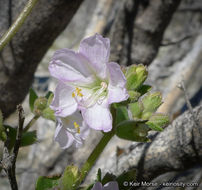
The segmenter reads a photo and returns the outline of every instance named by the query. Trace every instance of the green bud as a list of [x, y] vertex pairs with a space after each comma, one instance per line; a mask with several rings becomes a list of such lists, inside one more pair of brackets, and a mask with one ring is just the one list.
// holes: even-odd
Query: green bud
[[147, 125], [153, 130], [158, 131], [162, 131], [163, 129], [161, 128], [169, 123], [169, 117], [167, 115], [160, 113], [155, 113], [157, 114], [153, 114], [150, 118], [149, 121], [146, 122]]
[[127, 68], [127, 70], [125, 74], [127, 80], [126, 87], [129, 90], [138, 90], [142, 85], [146, 79], [148, 75], [148, 71], [147, 71], [145, 66], [141, 64], [139, 65], [131, 65], [131, 66]]
[[136, 118], [140, 119], [142, 114], [143, 108], [143, 106], [141, 102], [136, 102], [134, 103], [130, 103], [129, 106], [129, 110], [131, 111], [133, 119], [137, 119]]
[[130, 102], [133, 102], [138, 100], [138, 99], [141, 95], [139, 92], [135, 91], [133, 91], [129, 90], [128, 92], [130, 100]]
[[34, 103], [34, 110], [33, 110], [36, 115], [41, 115], [42, 111], [47, 107], [47, 99], [44, 97], [40, 97], [36, 99]]
[[150, 93], [145, 96], [144, 97], [142, 100], [143, 105], [144, 107], [144, 111], [143, 111], [144, 113], [149, 112], [153, 112], [151, 113], [155, 112], [162, 103], [162, 97], [160, 92], [156, 92], [154, 93]]
[[71, 190], [75, 189], [79, 180], [80, 172], [77, 166], [73, 166], [74, 165], [70, 166], [67, 166], [61, 179], [61, 186], [62, 186], [61, 190]]
[[153, 112], [143, 112], [142, 116], [140, 117], [144, 120], [147, 120], [151, 117], [152, 113]]

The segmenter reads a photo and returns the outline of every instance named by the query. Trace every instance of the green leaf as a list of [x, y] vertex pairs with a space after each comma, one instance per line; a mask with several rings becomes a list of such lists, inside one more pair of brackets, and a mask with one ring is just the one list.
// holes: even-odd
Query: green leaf
[[78, 180], [79, 182], [79, 177], [80, 173], [78, 168], [79, 167], [75, 166], [71, 165], [73, 166], [67, 166], [61, 179], [61, 182], [62, 186], [61, 190], [75, 190], [75, 189], [77, 186]]
[[138, 101], [140, 102], [131, 103], [130, 102], [129, 107], [130, 112], [131, 110], [132, 116], [134, 119], [136, 118], [139, 118], [140, 120], [143, 110], [143, 106], [142, 102]]
[[114, 174], [110, 173], [106, 173], [102, 180], [102, 184], [104, 185], [109, 182], [111, 181], [115, 181], [116, 180], [116, 176]]
[[119, 124], [116, 129], [116, 135], [120, 138], [133, 141], [140, 142], [149, 142], [150, 140], [146, 137], [148, 134], [149, 129], [145, 124], [146, 121], [144, 120], [140, 121], [128, 120], [126, 121], [124, 121]]
[[[37, 137], [36, 130], [32, 131], [26, 132], [22, 134], [20, 147], [27, 146], [31, 145], [37, 142]], [[7, 131], [8, 138], [10, 139], [9, 142], [9, 150], [11, 150], [14, 146], [16, 139], [17, 129], [7, 125], [4, 125], [4, 126]]]
[[55, 119], [54, 110], [53, 110], [49, 107], [45, 108], [42, 112], [42, 114], [41, 114], [43, 118], [48, 119], [54, 121], [55, 121]]
[[155, 112], [162, 103], [162, 97], [160, 92], [156, 92], [154, 93], [150, 93], [144, 97], [143, 96], [142, 102], [144, 107], [144, 111], [142, 112], [153, 112], [151, 113]]
[[39, 177], [36, 183], [36, 190], [48, 190], [58, 187], [59, 183], [60, 176], [46, 177], [42, 176], [40, 177]]
[[155, 113], [157, 114], [153, 114], [150, 118], [149, 121], [146, 122], [147, 125], [153, 130], [157, 131], [161, 131], [164, 129], [160, 128], [168, 124], [169, 122], [169, 117], [167, 115], [159, 113]]
[[12, 126], [4, 125], [5, 128], [7, 132], [7, 136], [9, 139], [9, 144], [8, 149], [11, 150], [13, 148], [14, 144], [15, 144], [17, 131], [16, 128], [10, 127]]
[[36, 130], [32, 131], [29, 131], [22, 134], [21, 143], [20, 147], [21, 145], [21, 147], [24, 146], [28, 146], [33, 144], [37, 142], [37, 134]]
[[118, 182], [119, 188], [119, 189], [124, 190], [128, 190], [132, 187], [128, 186], [124, 186], [124, 183], [125, 181], [129, 183], [131, 182], [135, 182], [136, 181], [137, 171], [136, 169], [133, 169], [126, 172], [124, 172], [119, 176], [117, 177], [116, 181]]
[[116, 125], [117, 125], [121, 122], [129, 119], [128, 112], [127, 108], [124, 106], [119, 106], [118, 108], [117, 106], [116, 113]]
[[97, 174], [97, 181], [101, 182], [102, 178], [102, 176], [101, 169], [99, 167]]
[[30, 109], [33, 113], [34, 107], [34, 103], [35, 101], [38, 97], [35, 91], [31, 88], [30, 87], [29, 94], [29, 103]]

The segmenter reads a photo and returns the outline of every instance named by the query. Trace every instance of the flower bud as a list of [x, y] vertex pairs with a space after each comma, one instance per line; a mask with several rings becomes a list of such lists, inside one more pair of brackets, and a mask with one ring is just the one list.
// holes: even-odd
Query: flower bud
[[141, 65], [131, 65], [131, 66], [127, 68], [127, 70], [125, 74], [127, 81], [126, 86], [128, 91], [129, 90], [138, 90], [142, 85], [146, 79], [148, 75], [148, 72], [145, 66], [140, 64]]
[[37, 115], [41, 115], [42, 111], [47, 107], [47, 99], [44, 97], [40, 97], [36, 99], [34, 103], [34, 113]]

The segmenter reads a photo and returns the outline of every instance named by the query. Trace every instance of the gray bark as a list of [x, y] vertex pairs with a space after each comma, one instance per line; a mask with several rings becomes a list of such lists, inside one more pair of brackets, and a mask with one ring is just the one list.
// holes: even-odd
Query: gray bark
[[[20, 30], [9, 44], [4, 49], [0, 54], [0, 106], [5, 118], [16, 109], [16, 105], [20, 103], [25, 98], [33, 79], [34, 73], [38, 64], [55, 39], [70, 21], [82, 1], [83, 0], [40, 0], [29, 16]], [[25, 5], [28, 0], [0, 0], [0, 33], [1, 37], [3, 34], [17, 17]]]
[[[153, 142], [149, 143], [134, 143], [126, 148], [125, 148], [124, 152], [118, 159], [118, 165], [115, 163], [117, 158], [114, 154], [108, 155], [112, 161], [105, 162], [106, 158], [102, 158], [95, 166], [91, 172], [92, 176], [93, 177], [98, 168], [101, 168], [103, 173], [105, 173], [109, 171], [118, 175], [133, 168], [137, 168], [137, 181], [149, 181], [168, 182], [172, 177], [176, 176], [181, 172], [184, 177], [186, 183], [186, 171], [190, 169], [200, 171], [202, 160], [202, 105], [194, 109], [194, 114], [197, 119], [197, 126], [193, 119], [193, 115], [188, 111], [186, 112], [175, 120], [162, 132], [160, 133], [153, 132], [150, 136]], [[167, 175], [167, 177], [162, 178], [161, 174]], [[197, 172], [192, 172], [193, 177]], [[113, 141], [115, 142], [118, 140], [114, 139]], [[200, 177], [199, 183], [201, 179]]]
[[146, 65], [149, 65], [155, 57], [158, 51], [164, 32], [180, 2], [180, 0], [174, 0], [164, 1], [160, 0], [152, 1], [126, 0], [121, 4], [117, 18], [116, 18], [110, 35], [112, 42], [112, 53], [111, 58], [119, 63], [123, 65], [138, 64], [142, 63]]

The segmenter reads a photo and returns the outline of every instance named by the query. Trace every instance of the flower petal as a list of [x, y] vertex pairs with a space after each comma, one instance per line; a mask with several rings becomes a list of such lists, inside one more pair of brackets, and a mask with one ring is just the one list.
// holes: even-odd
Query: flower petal
[[63, 49], [56, 51], [51, 61], [49, 66], [49, 70], [52, 76], [58, 79], [63, 82], [78, 82], [87, 83], [92, 81], [90, 79], [92, 75], [93, 74], [92, 71], [88, 65], [88, 62], [86, 58], [85, 60], [85, 57], [81, 55], [80, 54], [68, 49]]
[[64, 149], [68, 148], [73, 144], [74, 140], [74, 139], [73, 135], [66, 130], [61, 124], [62, 123], [58, 123], [58, 125], [55, 132], [55, 141], [57, 141], [60, 145], [60, 147]]
[[110, 182], [104, 185], [104, 186], [103, 190], [119, 190], [118, 183], [115, 181], [111, 181], [113, 182]]
[[65, 117], [69, 115], [70, 115], [75, 112], [78, 106], [76, 101], [75, 100], [72, 96], [72, 93], [74, 90], [75, 89], [62, 83], [59, 83], [55, 89], [54, 98], [50, 106], [55, 112], [55, 114], [56, 116]]
[[96, 182], [91, 190], [103, 190], [102, 185], [100, 182]]
[[104, 130], [102, 131], [107, 132], [111, 130], [112, 128], [112, 116], [109, 110], [108, 105], [107, 107], [100, 105], [96, 103], [96, 104], [89, 108], [81, 110], [82, 111], [82, 115], [84, 119], [84, 120], [88, 125], [90, 127], [96, 130]]
[[120, 102], [128, 99], [129, 96], [125, 87], [126, 81], [126, 79], [120, 67], [117, 63], [112, 62], [107, 64], [109, 76], [108, 94], [108, 103], [110, 104], [116, 102]]
[[107, 62], [108, 62], [110, 51], [110, 41], [108, 38], [104, 38], [100, 35], [99, 34], [95, 34], [95, 35], [85, 39], [80, 43], [79, 52], [88, 58], [93, 67], [98, 74], [103, 73], [101, 74], [105, 73], [105, 67]]

